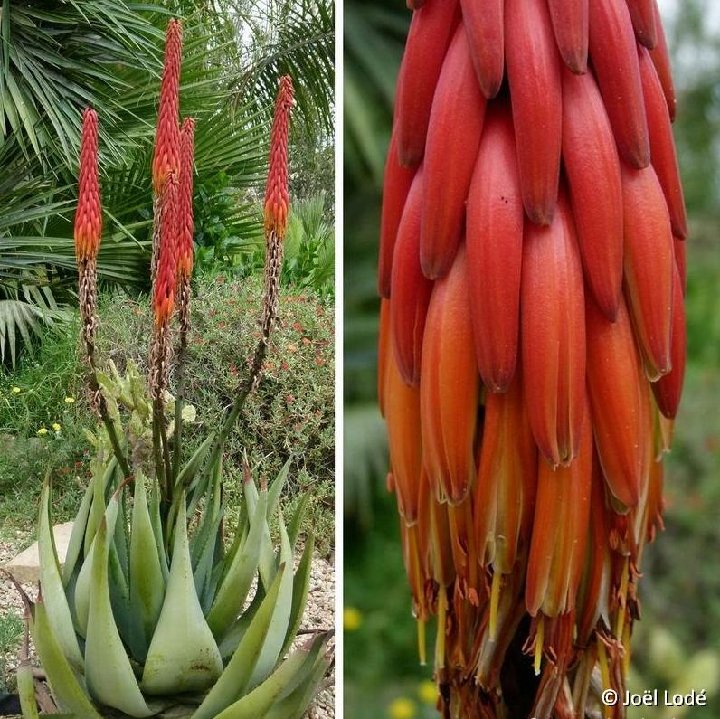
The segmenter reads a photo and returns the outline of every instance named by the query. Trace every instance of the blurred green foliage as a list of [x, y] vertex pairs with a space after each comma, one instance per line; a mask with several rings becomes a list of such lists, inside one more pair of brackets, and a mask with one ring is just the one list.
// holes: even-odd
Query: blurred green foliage
[[[640, 588], [643, 615], [635, 630], [632, 684], [637, 689], [705, 688], [711, 698], [709, 706], [673, 713], [676, 718], [706, 719], [720, 715], [720, 576], [716, 564], [720, 543], [720, 414], [717, 409], [720, 396], [720, 253], [716, 247], [720, 228], [720, 27], [706, 21], [714, 13], [710, 0], [663, 3], [679, 98], [675, 131], [691, 226], [688, 248], [688, 366], [683, 401], [676, 425], [673, 449], [666, 461], [666, 529], [646, 551]], [[345, 45], [345, 403], [345, 605], [357, 610], [358, 626], [345, 634], [345, 716], [356, 719], [396, 715], [395, 699], [407, 697], [413, 712], [403, 716], [426, 717], [428, 709], [415, 695], [420, 682], [430, 676], [431, 668], [418, 666], [415, 630], [400, 549], [395, 499], [384, 490], [386, 454], [382, 422], [375, 407], [376, 336], [379, 301], [374, 290], [383, 162], [389, 136], [395, 77], [409, 16], [401, 2], [389, 6], [379, 0], [348, 0], [345, 4], [346, 22]]]

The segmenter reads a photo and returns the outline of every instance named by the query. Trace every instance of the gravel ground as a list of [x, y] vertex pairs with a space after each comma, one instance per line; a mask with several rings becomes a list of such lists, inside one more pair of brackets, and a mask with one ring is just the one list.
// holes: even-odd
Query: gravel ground
[[[312, 566], [307, 606], [301, 630], [332, 629], [335, 625], [335, 578], [333, 565], [324, 559], [316, 556]], [[324, 687], [319, 693], [308, 713], [308, 719], [335, 719], [334, 698], [334, 672], [324, 681]], [[22, 602], [14, 586], [3, 577], [0, 581], [0, 614], [4, 616], [8, 612], [12, 612], [22, 619], [23, 613]], [[0, 567], [31, 542], [19, 538], [18, 543], [0, 542]], [[14, 686], [14, 673], [18, 661], [15, 651], [10, 651], [4, 657], [5, 676], [1, 678], [7, 686]], [[24, 589], [34, 597], [35, 586], [23, 585]]]

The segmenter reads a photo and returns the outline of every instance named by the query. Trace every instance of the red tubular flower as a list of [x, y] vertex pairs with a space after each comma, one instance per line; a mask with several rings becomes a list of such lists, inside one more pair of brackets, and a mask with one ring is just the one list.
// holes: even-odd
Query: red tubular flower
[[548, 225], [553, 218], [558, 189], [562, 138], [561, 63], [555, 46], [549, 12], [545, 0], [506, 0], [506, 62], [516, 140], [519, 173], [524, 205], [528, 216], [533, 222]]
[[674, 248], [667, 205], [655, 171], [652, 166], [638, 171], [623, 165], [622, 172], [624, 229], [625, 235], [624, 270], [628, 305], [642, 353], [648, 377], [652, 382], [671, 370], [671, 327]]
[[461, 237], [467, 196], [483, 125], [486, 101], [481, 93], [471, 61], [466, 32], [459, 26], [450, 44], [442, 68], [433, 100], [429, 122], [424, 160], [423, 205], [420, 251], [421, 264], [425, 275], [432, 280], [446, 275], [452, 265]]
[[604, 317], [590, 298], [586, 305], [587, 345], [587, 380], [596, 446], [601, 464], [613, 495], [626, 506], [634, 506], [639, 499], [643, 465], [642, 452], [647, 443], [649, 428], [644, 425], [641, 394], [646, 391], [641, 382], [640, 358], [633, 336], [629, 317], [624, 301], [620, 305], [616, 321], [612, 323]]
[[97, 257], [101, 237], [102, 223], [98, 170], [98, 116], [94, 109], [88, 108], [83, 111], [80, 158], [78, 201], [74, 224], [74, 236], [76, 257], [79, 263]]
[[193, 190], [194, 170], [194, 140], [195, 120], [187, 117], [183, 122], [181, 134], [180, 171], [178, 193], [178, 234], [177, 271], [180, 279], [186, 279], [192, 274], [194, 251]]
[[650, 55], [660, 80], [667, 103], [669, 117], [671, 122], [675, 120], [677, 105], [677, 100], [671, 70], [667, 41], [659, 13], [657, 0], [653, 0], [656, 28], [658, 35], [658, 42], [654, 49], [650, 49]]
[[460, 0], [465, 29], [470, 41], [470, 51], [481, 91], [487, 99], [492, 99], [498, 94], [504, 75], [505, 52], [504, 41], [504, 0], [491, 0], [485, 3], [479, 3], [472, 0]]
[[396, 123], [392, 133], [388, 151], [384, 173], [384, 192], [382, 212], [380, 244], [378, 262], [378, 290], [381, 297], [389, 298], [390, 292], [392, 267], [394, 247], [405, 203], [415, 174], [415, 170], [404, 167], [399, 163], [397, 144], [398, 129]]
[[276, 100], [273, 124], [271, 129], [269, 169], [264, 202], [264, 223], [266, 236], [271, 232], [275, 232], [280, 240], [284, 237], [286, 228], [289, 204], [288, 142], [289, 132], [289, 120], [290, 112], [294, 103], [294, 93], [292, 80], [288, 74], [280, 78], [278, 94]]
[[[611, 321], [615, 318], [621, 294], [623, 259], [623, 219], [620, 163], [609, 120], [597, 85], [591, 74], [575, 75], [566, 68], [563, 73], [563, 158], [579, 245], [588, 286], [598, 305]], [[597, 182], [599, 173], [603, 178], [603, 182]]]
[[581, 74], [586, 72], [587, 68], [589, 15], [589, 0], [547, 0], [557, 45], [564, 62], [573, 73]]
[[426, 2], [421, 9], [414, 12], [400, 72], [401, 78], [398, 89], [396, 120], [398, 136], [398, 154], [400, 163], [408, 168], [419, 165], [424, 153], [433, 97], [447, 49], [458, 19], [458, 0], [449, 0], [445, 2]]
[[424, 329], [433, 283], [424, 276], [421, 269], [419, 252], [422, 205], [422, 172], [418, 171], [407, 199], [398, 231], [394, 249], [392, 279], [393, 295], [391, 299], [391, 309], [395, 357], [401, 374], [406, 382], [415, 386], [419, 384]]
[[156, 195], [160, 194], [163, 185], [170, 172], [178, 173], [180, 145], [179, 112], [179, 92], [182, 42], [182, 28], [178, 19], [171, 19], [167, 26], [164, 65], [161, 86], [159, 107], [156, 131], [154, 154], [152, 166], [153, 187]]
[[589, 45], [595, 72], [620, 154], [624, 161], [636, 168], [646, 168], [650, 161], [650, 153], [647, 121], [644, 106], [635, 38], [628, 8], [624, 0], [596, 0], [590, 3], [590, 18]]
[[651, 159], [667, 202], [673, 234], [683, 240], [687, 235], [687, 221], [684, 197], [677, 161], [675, 143], [672, 132], [671, 123], [667, 110], [667, 105], [660, 79], [648, 51], [644, 48], [640, 48], [640, 70], [646, 111], [648, 118]]
[[178, 219], [177, 215], [178, 195], [178, 184], [174, 173], [170, 173], [166, 179], [161, 196], [160, 219], [160, 237], [158, 270], [153, 291], [153, 304], [156, 326], [162, 326], [166, 325], [174, 309], [175, 301], [178, 248]]
[[505, 392], [515, 373], [519, 334], [519, 314], [524, 214], [518, 175], [514, 132], [509, 109], [505, 105], [494, 108], [487, 116], [467, 201], [467, 239], [470, 304], [478, 368], [483, 381], [491, 392]]

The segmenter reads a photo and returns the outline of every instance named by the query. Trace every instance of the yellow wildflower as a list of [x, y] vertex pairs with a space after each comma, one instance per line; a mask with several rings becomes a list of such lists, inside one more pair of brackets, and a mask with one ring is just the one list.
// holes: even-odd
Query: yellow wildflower
[[12, 389], [12, 393], [14, 394], [18, 394], [22, 391], [20, 387], [14, 386]]
[[67, 396], [64, 398], [64, 402], [67, 404], [71, 404], [75, 402], [75, 398], [71, 396]]
[[416, 713], [415, 703], [410, 699], [406, 697], [398, 697], [391, 702], [388, 708], [388, 713], [391, 719], [412, 719]]
[[57, 433], [61, 431], [61, 425], [58, 423], [56, 422], [52, 424], [52, 429]]
[[37, 430], [37, 435], [42, 436], [48, 433], [48, 429], [44, 427], [41, 427], [41, 428]]
[[438, 696], [438, 692], [436, 684], [430, 680], [426, 680], [421, 682], [418, 688], [418, 695], [423, 703], [433, 706], [436, 704]]
[[357, 631], [362, 623], [362, 614], [357, 608], [351, 607], [345, 607], [343, 614], [343, 626], [346, 631]]

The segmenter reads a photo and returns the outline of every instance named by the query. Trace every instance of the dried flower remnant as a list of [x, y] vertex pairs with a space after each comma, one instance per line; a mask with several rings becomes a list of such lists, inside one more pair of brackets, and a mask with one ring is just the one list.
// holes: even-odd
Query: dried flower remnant
[[[382, 297], [378, 388], [390, 440], [390, 488], [397, 493], [404, 558], [419, 627], [420, 653], [425, 656], [424, 623], [436, 614], [435, 679], [443, 716], [581, 717], [597, 701], [590, 680], [597, 672], [605, 689], [623, 692], [628, 670], [632, 624], [638, 617], [639, 566], [643, 548], [662, 526], [662, 453], [667, 450], [682, 388], [686, 335], [684, 305], [686, 217], [671, 130], [676, 105], [662, 27], [655, 2], [522, 0], [476, 2], [416, 2], [398, 82], [394, 126], [386, 165], [379, 280]], [[455, 152], [460, 137], [465, 155]]]

